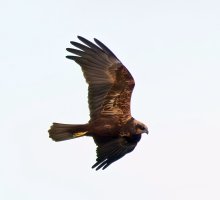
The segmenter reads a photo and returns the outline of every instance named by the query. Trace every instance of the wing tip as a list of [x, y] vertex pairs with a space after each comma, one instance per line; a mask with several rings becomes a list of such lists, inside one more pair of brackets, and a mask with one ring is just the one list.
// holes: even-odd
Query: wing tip
[[109, 166], [110, 165], [105, 162], [99, 162], [95, 163], [92, 167], [93, 170], [95, 167], [96, 172], [97, 171], [101, 169], [103, 170]]
[[74, 57], [72, 56], [66, 55], [68, 56], [64, 56], [68, 59], [74, 60]]
[[71, 52], [71, 48], [66, 48], [66, 51]]
[[80, 41], [83, 37], [79, 35], [78, 36], [77, 34], [77, 37]]

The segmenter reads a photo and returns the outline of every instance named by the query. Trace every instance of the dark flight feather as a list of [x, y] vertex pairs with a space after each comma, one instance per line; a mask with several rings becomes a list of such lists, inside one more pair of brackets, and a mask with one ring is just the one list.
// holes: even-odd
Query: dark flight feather
[[104, 144], [98, 144], [97, 151], [97, 161], [92, 167], [92, 168], [96, 168], [96, 170], [100, 170], [98, 169], [102, 168], [104, 169], [114, 162], [121, 158], [128, 153], [129, 153], [134, 150], [134, 149], [136, 146], [138, 141], [134, 140], [135, 141], [129, 140], [125, 137], [119, 137], [121, 138], [114, 139]]
[[118, 59], [112, 51], [105, 45], [100, 41], [98, 39], [94, 38], [94, 40], [96, 43], [97, 44], [109, 55], [110, 55], [116, 59], [118, 60]]

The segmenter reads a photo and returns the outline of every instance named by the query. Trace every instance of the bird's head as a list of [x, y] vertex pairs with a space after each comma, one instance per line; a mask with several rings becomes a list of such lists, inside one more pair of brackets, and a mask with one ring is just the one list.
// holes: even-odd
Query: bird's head
[[147, 133], [148, 135], [148, 129], [146, 125], [141, 122], [137, 120], [134, 120], [134, 124], [135, 128], [137, 134]]

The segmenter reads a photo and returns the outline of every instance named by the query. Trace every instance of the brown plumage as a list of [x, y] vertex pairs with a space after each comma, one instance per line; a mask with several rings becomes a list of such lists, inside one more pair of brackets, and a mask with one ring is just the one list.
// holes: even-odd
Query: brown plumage
[[96, 163], [91, 167], [97, 170], [101, 168], [104, 169], [114, 162], [133, 150], [141, 138], [141, 133], [148, 133], [147, 126], [133, 118], [130, 111], [130, 102], [133, 89], [135, 85], [134, 79], [127, 69], [113, 53], [102, 43], [98, 40], [94, 38], [95, 44], [80, 36], [78, 38], [83, 44], [75, 42], [70, 43], [79, 49], [67, 48], [67, 51], [76, 55], [67, 56], [67, 58], [73, 60], [80, 65], [87, 83], [88, 83], [88, 100], [90, 112], [90, 121], [86, 124], [73, 125], [65, 124], [53, 123], [49, 131], [50, 138], [51, 138], [55, 141], [61, 141], [75, 138], [83, 136], [92, 136], [97, 146], [97, 156]]

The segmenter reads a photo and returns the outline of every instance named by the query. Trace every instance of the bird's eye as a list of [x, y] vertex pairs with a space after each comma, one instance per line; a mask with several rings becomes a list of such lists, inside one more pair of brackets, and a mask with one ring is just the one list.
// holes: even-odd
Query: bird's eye
[[145, 127], [141, 125], [138, 124], [136, 127], [141, 130], [145, 130]]

